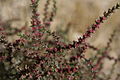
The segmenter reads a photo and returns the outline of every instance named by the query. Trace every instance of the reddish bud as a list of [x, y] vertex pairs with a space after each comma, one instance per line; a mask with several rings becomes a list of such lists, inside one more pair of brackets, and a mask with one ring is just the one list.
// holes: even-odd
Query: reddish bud
[[32, 3], [35, 3], [35, 0], [31, 0]]

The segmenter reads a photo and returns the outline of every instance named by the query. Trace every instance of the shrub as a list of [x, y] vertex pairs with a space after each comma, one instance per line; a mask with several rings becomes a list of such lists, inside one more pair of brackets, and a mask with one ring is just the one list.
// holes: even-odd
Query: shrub
[[[55, 32], [51, 32], [49, 29], [54, 18], [56, 14], [57, 7], [56, 4], [56, 0], [52, 0], [47, 0], [46, 3], [44, 10], [44, 16], [43, 20], [40, 20], [39, 17], [40, 14], [37, 11], [38, 4], [39, 0], [31, 0], [32, 15], [31, 20], [31, 29], [26, 32], [28, 33], [20, 33], [18, 36], [21, 38], [14, 40], [16, 41], [11, 42], [6, 38], [16, 33], [17, 32], [21, 32], [25, 28], [19, 29], [9, 27], [9, 30], [6, 26], [8, 25], [1, 25], [0, 32], [0, 80], [107, 80], [111, 79], [111, 77], [116, 67], [114, 66], [120, 61], [120, 57], [116, 58], [110, 56], [109, 53], [111, 48], [111, 44], [114, 39], [114, 37], [118, 31], [119, 30], [114, 30], [113, 33], [109, 39], [105, 48], [101, 49], [95, 47], [86, 41], [86, 39], [93, 35], [91, 33], [95, 33], [96, 29], [100, 27], [100, 24], [110, 16], [115, 10], [120, 8], [120, 4], [117, 4], [111, 8], [106, 12], [104, 12], [103, 16], [98, 18], [95, 22], [95, 23], [90, 26], [88, 30], [84, 33], [82, 37], [78, 38], [78, 40], [71, 43], [69, 43], [63, 39]], [[112, 68], [110, 71], [111, 73], [104, 77], [101, 72], [103, 68], [104, 60], [106, 59], [115, 61], [114, 62], [113, 66], [112, 64]], [[96, 51], [96, 53], [93, 57], [87, 58], [85, 57], [85, 53], [86, 49], [91, 49], [95, 51]], [[49, 13], [48, 10], [50, 4], [50, 1], [52, 1], [53, 5], [52, 6], [52, 11], [53, 12]], [[119, 79], [120, 74], [118, 73], [116, 76], [116, 80], [120, 80]], [[12, 30], [14, 31], [9, 31]]]

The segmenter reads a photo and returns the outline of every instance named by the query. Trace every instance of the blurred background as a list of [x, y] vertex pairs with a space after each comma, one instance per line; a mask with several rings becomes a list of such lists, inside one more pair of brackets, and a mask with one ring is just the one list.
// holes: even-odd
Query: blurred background
[[[51, 31], [55, 31], [62, 32], [69, 41], [77, 40], [77, 38], [81, 36], [91, 24], [93, 24], [96, 19], [100, 16], [102, 16], [102, 14], [105, 10], [106, 11], [113, 6], [118, 2], [120, 3], [120, 0], [57, 0], [57, 13], [52, 23], [51, 28], [50, 26]], [[24, 27], [29, 28], [30, 24], [31, 12], [30, 4], [30, 0], [0, 0], [0, 27], [3, 25], [8, 27], [10, 26], [18, 29], [24, 26]], [[117, 58], [120, 54], [120, 10], [118, 10], [108, 18], [109, 19], [102, 24], [100, 29], [96, 31], [96, 33], [92, 35], [92, 37], [88, 39], [88, 42], [93, 45], [99, 48], [101, 48], [105, 47], [108, 40], [114, 29], [117, 29], [117, 32], [112, 44], [112, 48], [109, 54]], [[40, 18], [42, 21], [44, 10], [45, 0], [40, 0], [39, 5], [38, 11], [39, 11], [41, 17]], [[17, 35], [13, 35], [11, 39], [10, 37], [10, 41], [15, 40], [13, 39], [17, 38]], [[112, 64], [112, 62], [111, 61], [107, 61], [107, 64]], [[111, 68], [108, 66], [104, 69], [109, 68]], [[120, 66], [119, 64], [118, 66]], [[89, 54], [88, 55], [89, 57]]]
[[[57, 14], [53, 22], [51, 27], [50, 27], [52, 31], [60, 30], [61, 31], [65, 32], [65, 35], [67, 35], [67, 38], [72, 41], [73, 40], [75, 40], [85, 32], [88, 27], [89, 26], [94, 23], [94, 22], [100, 15], [101, 17], [103, 12], [108, 10], [108, 8], [110, 8], [118, 2], [120, 2], [120, 0], [58, 0], [57, 3]], [[25, 26], [27, 27], [30, 26], [31, 11], [30, 4], [30, 0], [0, 0], [0, 23], [4, 23], [7, 22], [10, 26], [19, 28]], [[120, 12], [119, 10], [114, 14], [106, 21], [101, 25], [101, 27], [91, 39], [92, 43], [96, 44], [97, 45], [102, 46], [101, 44], [107, 43], [106, 42], [106, 41], [111, 33], [115, 28], [119, 28], [120, 22]], [[43, 17], [44, 9], [45, 1], [47, 0], [40, 0], [40, 2], [38, 10], [39, 11], [41, 15], [40, 19], [44, 18]]]

